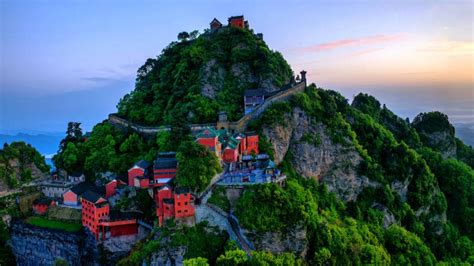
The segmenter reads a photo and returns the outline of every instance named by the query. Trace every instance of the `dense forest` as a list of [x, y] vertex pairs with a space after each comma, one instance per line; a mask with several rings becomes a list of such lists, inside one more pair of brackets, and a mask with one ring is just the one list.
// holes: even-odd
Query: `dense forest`
[[[280, 254], [272, 254], [260, 249], [250, 258], [241, 250], [227, 241], [225, 235], [201, 223], [192, 228], [176, 229], [173, 224], [161, 231], [172, 244], [187, 246], [186, 265], [204, 265], [208, 263], [222, 265], [299, 265], [303, 263], [314, 265], [366, 264], [431, 265], [441, 262], [474, 265], [474, 149], [454, 137], [454, 130], [446, 115], [436, 112], [422, 113], [411, 122], [397, 116], [373, 97], [365, 94], [358, 94], [351, 103], [336, 91], [321, 89], [312, 83], [304, 92], [294, 95], [290, 101], [276, 103], [265, 111], [261, 117], [250, 125], [250, 129], [260, 133], [260, 149], [274, 157], [284, 157], [278, 165], [288, 176], [286, 187], [280, 187], [274, 184], [259, 185], [246, 189], [232, 209], [244, 228], [259, 238], [271, 233], [277, 233], [284, 237], [296, 230], [305, 231], [305, 251], [303, 255], [290, 250]], [[116, 129], [105, 121], [96, 125], [90, 135], [84, 137], [78, 123], [71, 123], [54, 161], [56, 165], [69, 171], [84, 171], [89, 179], [96, 178], [97, 173], [109, 171], [122, 174], [138, 159], [152, 160], [158, 151], [177, 151], [179, 160], [178, 183], [199, 192], [206, 186], [213, 175], [221, 170], [216, 157], [193, 141], [187, 122], [214, 122], [218, 110], [226, 110], [234, 121], [242, 115], [242, 95], [244, 90], [259, 87], [274, 91], [290, 79], [292, 71], [279, 53], [270, 51], [264, 41], [255, 37], [249, 30], [229, 29], [171, 43], [156, 59], [149, 59], [138, 71], [135, 90], [123, 98], [118, 105], [118, 114], [134, 122], [149, 125], [173, 124], [173, 131], [159, 133], [154, 139], [146, 139], [131, 130], [125, 131]], [[292, 119], [306, 119], [308, 130], [296, 141], [291, 140], [289, 145], [304, 145], [315, 149], [327, 143], [343, 151], [350, 150], [357, 154], [358, 162], [343, 161], [345, 157], [336, 158], [339, 168], [354, 172], [357, 179], [366, 180], [367, 185], [349, 200], [339, 194], [326, 179], [302, 174], [300, 155], [293, 150], [279, 155], [268, 135], [272, 128], [293, 128]], [[139, 264], [163, 245], [160, 241], [144, 241], [121, 263], [128, 264]], [[231, 209], [227, 200], [221, 191], [211, 200], [225, 209]], [[215, 246], [207, 239], [212, 239], [226, 247]], [[342, 176], [333, 176], [334, 182], [342, 182]], [[316, 134], [316, 128], [324, 128]]]

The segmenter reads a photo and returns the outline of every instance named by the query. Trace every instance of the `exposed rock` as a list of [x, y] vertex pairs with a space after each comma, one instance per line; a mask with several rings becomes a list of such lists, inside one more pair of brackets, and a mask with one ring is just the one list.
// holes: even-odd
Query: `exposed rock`
[[65, 260], [70, 265], [97, 265], [98, 253], [96, 246], [95, 239], [89, 234], [83, 232], [73, 233], [36, 227], [16, 220], [11, 222], [11, 242], [12, 250], [16, 258], [18, 265], [53, 265], [57, 259]]
[[211, 59], [203, 66], [202, 73], [203, 73], [201, 81], [202, 86], [201, 89], [201, 94], [206, 97], [214, 99], [218, 91], [223, 85], [226, 73], [225, 69], [220, 65], [218, 64], [216, 59]]
[[391, 188], [399, 195], [402, 202], [406, 202], [407, 198], [408, 187], [410, 183], [410, 181], [411, 180], [407, 179], [403, 181], [398, 180], [394, 180], [391, 184]]
[[423, 144], [441, 153], [443, 158], [456, 157], [457, 149], [455, 137], [455, 129], [453, 125], [449, 122], [448, 116], [442, 113], [438, 112], [430, 112], [428, 113], [421, 113], [414, 118], [412, 125], [417, 131]]
[[[326, 132], [327, 130], [325, 125], [311, 120], [301, 109], [295, 108], [292, 113], [285, 116], [282, 122], [274, 126], [264, 128], [263, 133], [270, 141], [275, 154], [275, 162], [279, 164], [290, 151], [291, 162], [296, 171], [303, 176], [310, 178], [315, 178], [327, 184], [329, 190], [337, 193], [340, 198], [346, 201], [355, 200], [364, 187], [371, 186], [378, 186], [376, 182], [370, 181], [366, 176], [359, 176], [356, 172], [357, 167], [362, 160], [362, 158], [353, 146], [344, 146], [340, 144], [333, 143], [330, 137]], [[315, 136], [319, 139], [319, 143], [307, 143], [302, 136], [306, 135]]]
[[186, 251], [185, 247], [180, 246], [180, 247], [173, 248], [161, 249], [157, 252], [153, 253], [150, 259], [150, 263], [143, 262], [142, 265], [158, 266], [179, 265], [183, 265], [185, 251]]
[[274, 253], [290, 252], [294, 252], [301, 257], [305, 257], [307, 250], [308, 246], [307, 235], [306, 229], [302, 226], [298, 226], [285, 233], [281, 233], [267, 232], [263, 234], [254, 234], [248, 231], [242, 230], [246, 236], [253, 244], [256, 250], [260, 250], [267, 251]]
[[456, 141], [455, 143], [455, 138], [452, 133], [446, 130], [447, 131], [440, 131], [429, 133], [421, 132], [420, 135], [423, 135], [423, 138], [427, 145], [431, 147], [436, 147], [441, 153], [444, 158], [455, 157], [457, 152]]
[[382, 226], [387, 229], [390, 225], [398, 223], [394, 215], [387, 207], [377, 203], [373, 205], [372, 208], [376, 209], [382, 212], [384, 216], [383, 218], [383, 222]]

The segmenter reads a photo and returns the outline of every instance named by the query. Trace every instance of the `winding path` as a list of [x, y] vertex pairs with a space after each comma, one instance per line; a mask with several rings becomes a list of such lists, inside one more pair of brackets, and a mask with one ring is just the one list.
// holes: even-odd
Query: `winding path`
[[253, 249], [252, 245], [248, 241], [242, 233], [236, 217], [223, 211], [223, 210], [212, 204], [207, 203], [207, 201], [212, 194], [212, 189], [201, 198], [201, 204], [196, 206], [196, 220], [199, 222], [203, 220], [207, 221], [212, 225], [217, 226], [223, 230], [227, 231], [231, 239], [237, 242], [238, 246], [241, 248], [250, 256]]

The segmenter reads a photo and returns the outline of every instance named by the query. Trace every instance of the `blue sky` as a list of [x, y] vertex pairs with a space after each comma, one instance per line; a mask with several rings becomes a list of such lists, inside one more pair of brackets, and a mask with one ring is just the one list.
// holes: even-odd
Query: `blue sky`
[[115, 106], [121, 96], [133, 89], [136, 70], [147, 58], [157, 56], [168, 43], [176, 39], [177, 33], [181, 31], [203, 30], [214, 17], [224, 22], [228, 16], [244, 14], [256, 32], [263, 32], [265, 41], [273, 49], [281, 51], [296, 72], [306, 68], [310, 80], [320, 86], [340, 91], [348, 98], [361, 91], [373, 94], [399, 115], [412, 117], [422, 111], [439, 110], [447, 112], [453, 122], [474, 122], [473, 67], [473, 1], [188, 1], [184, 3], [173, 1], [18, 1], [2, 0], [0, 4], [0, 76], [0, 132], [33, 131], [55, 132], [64, 130], [68, 121], [82, 121], [86, 130], [106, 118], [107, 114], [115, 111]]

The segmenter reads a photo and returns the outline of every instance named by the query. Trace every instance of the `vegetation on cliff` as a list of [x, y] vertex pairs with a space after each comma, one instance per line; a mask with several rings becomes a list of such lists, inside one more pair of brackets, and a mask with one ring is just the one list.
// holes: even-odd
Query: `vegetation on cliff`
[[[448, 136], [453, 137], [451, 126], [444, 114], [423, 114], [412, 123], [397, 116], [371, 96], [364, 94], [357, 95], [351, 105], [340, 93], [311, 86], [304, 92], [293, 96], [290, 101], [276, 103], [266, 110], [258, 121], [253, 121], [250, 127], [260, 134], [260, 151], [283, 158], [279, 166], [289, 176], [286, 186], [282, 188], [274, 184], [260, 185], [247, 188], [233, 209], [221, 190], [209, 201], [225, 209], [234, 210], [242, 226], [262, 238], [267, 232], [287, 233], [297, 227], [306, 231], [307, 251], [304, 260], [313, 265], [342, 264], [433, 264], [438, 261], [474, 263], [473, 220], [474, 197], [472, 161], [474, 152], [472, 148], [455, 139], [440, 146], [430, 141], [436, 132], [446, 132]], [[84, 171], [89, 179], [93, 179], [97, 173], [109, 171], [123, 174], [135, 162], [141, 159], [152, 160], [159, 151], [178, 151], [180, 167], [176, 181], [182, 186], [190, 186], [195, 192], [204, 189], [214, 174], [220, 170], [217, 160], [211, 153], [193, 142], [185, 123], [215, 122], [218, 110], [226, 110], [232, 121], [242, 117], [242, 94], [245, 89], [261, 87], [273, 90], [289, 81], [292, 71], [279, 53], [270, 51], [264, 42], [245, 30], [228, 28], [170, 44], [157, 59], [149, 59], [138, 71], [135, 90], [121, 100], [117, 107], [119, 115], [131, 121], [147, 125], [172, 124], [173, 132], [161, 132], [153, 139], [145, 139], [131, 130], [120, 131], [104, 122], [95, 126], [90, 136], [84, 137], [76, 125], [71, 125], [55, 159], [56, 165], [69, 171]], [[321, 127], [320, 132], [305, 130], [302, 136], [290, 138], [289, 146], [297, 142], [316, 148], [328, 141], [338, 149], [335, 156], [352, 150], [358, 157], [352, 161], [341, 161], [343, 156], [334, 158], [339, 164], [330, 165], [329, 172], [338, 167], [356, 174], [345, 180], [343, 175], [303, 176], [296, 166], [308, 167], [311, 162], [301, 160], [298, 153], [290, 150], [284, 154], [277, 154], [271, 139], [263, 134], [264, 130], [278, 126], [282, 129], [293, 126], [289, 121], [304, 117], [309, 128]], [[187, 258], [202, 257], [213, 263], [241, 262], [252, 265], [240, 251], [225, 253], [207, 242], [206, 226], [199, 225], [193, 229], [186, 229], [173, 233], [177, 244], [189, 247]], [[161, 247], [161, 241], [155, 239], [141, 245], [123, 262], [137, 264]], [[342, 183], [353, 196], [346, 202], [333, 186]], [[360, 185], [360, 191], [350, 188], [356, 184]]]
[[147, 125], [174, 124], [177, 119], [193, 123], [204, 122], [212, 122], [216, 120], [218, 111], [228, 111], [229, 119], [236, 120], [243, 115], [242, 96], [245, 89], [262, 88], [274, 90], [288, 83], [292, 74], [291, 69], [280, 53], [271, 51], [263, 40], [256, 37], [251, 31], [230, 27], [214, 32], [205, 33], [194, 39], [173, 42], [155, 59], [148, 59], [144, 65], [139, 68], [137, 75], [135, 90], [124, 96], [117, 106], [119, 115], [131, 121]]
[[0, 149], [0, 182], [6, 183], [9, 188], [15, 188], [20, 186], [21, 184], [30, 182], [31, 180], [42, 176], [48, 173], [51, 168], [46, 164], [45, 159], [35, 148], [30, 145], [23, 142], [14, 142], [10, 144], [4, 144], [2, 149]]
[[[346, 99], [336, 92], [319, 89], [312, 85], [303, 93], [294, 96], [291, 101], [274, 105], [265, 111], [260, 120], [253, 123], [252, 128], [263, 134], [263, 129], [279, 125], [290, 126], [284, 117], [295, 117], [293, 113], [296, 107], [310, 117], [312, 125], [322, 123], [334, 144], [357, 150], [362, 160], [357, 168], [358, 175], [368, 177], [373, 184], [364, 188], [355, 201], [343, 202], [333, 199], [327, 204], [324, 195], [328, 192], [324, 188], [314, 189], [318, 185], [308, 185], [307, 181], [303, 181], [293, 166], [299, 161], [297, 154], [287, 153], [282, 165], [287, 174], [300, 181], [289, 181], [286, 188], [280, 188], [273, 185], [264, 185], [252, 188], [245, 192], [237, 205], [236, 214], [244, 227], [260, 234], [270, 231], [285, 231], [303, 223], [312, 236], [308, 245], [315, 253], [308, 256], [308, 260], [318, 261], [325, 257], [330, 257], [332, 263], [343, 264], [354, 259], [362, 263], [391, 262], [396, 264], [417, 263], [441, 260], [453, 262], [470, 261], [474, 258], [474, 246], [471, 220], [474, 203], [472, 168], [454, 159], [443, 159], [439, 152], [426, 147], [415, 126], [395, 115], [373, 97], [363, 94], [356, 96], [351, 106]], [[341, 233], [335, 247], [330, 246], [335, 237], [327, 224], [336, 224], [336, 232], [349, 230], [358, 234], [357, 239], [368, 233], [373, 235], [354, 244], [349, 233]], [[308, 133], [301, 135], [301, 141], [314, 146], [320, 145], [320, 136]], [[373, 250], [372, 256], [363, 255], [363, 250]], [[341, 243], [351, 243], [351, 249], [344, 249]], [[406, 184], [406, 190], [400, 190], [396, 184]], [[315, 213], [308, 211], [308, 206], [319, 206], [310, 209], [319, 211]], [[446, 211], [448, 220], [442, 218]], [[369, 232], [359, 232], [366, 227]], [[387, 224], [387, 218], [395, 220]], [[356, 224], [355, 228], [351, 230], [351, 224]], [[373, 246], [365, 248], [368, 243]], [[314, 191], [309, 196], [308, 191]], [[371, 243], [369, 239], [377, 240]]]

